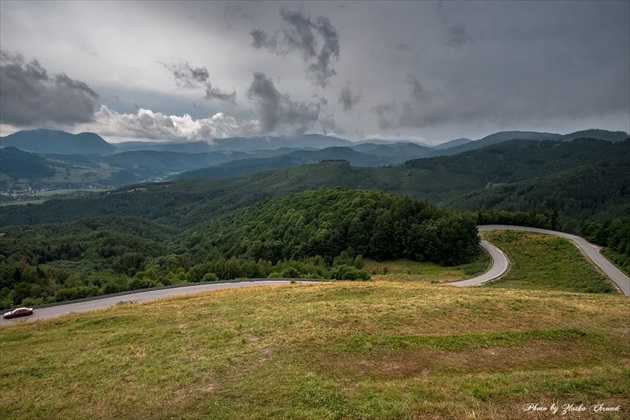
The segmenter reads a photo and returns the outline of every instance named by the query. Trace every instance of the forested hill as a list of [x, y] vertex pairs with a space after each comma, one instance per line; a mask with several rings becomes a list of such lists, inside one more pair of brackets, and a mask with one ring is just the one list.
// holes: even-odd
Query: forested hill
[[[6, 207], [0, 213], [0, 225], [66, 221], [105, 215], [137, 216], [176, 226], [192, 226], [214, 215], [255, 203], [265, 199], [316, 188], [342, 186], [349, 188], [379, 190], [404, 194], [436, 203], [449, 203], [468, 209], [492, 208], [494, 200], [499, 203], [510, 185], [522, 182], [525, 187], [519, 190], [519, 195], [511, 198], [515, 210], [524, 211], [539, 209], [561, 212], [561, 219], [579, 220], [585, 213], [590, 217], [607, 211], [628, 199], [630, 177], [627, 176], [630, 157], [630, 141], [614, 143], [596, 140], [582, 139], [569, 142], [555, 142], [513, 141], [458, 155], [415, 160], [396, 167], [356, 168], [345, 162], [325, 162], [287, 169], [262, 172], [225, 180], [187, 180], [128, 187], [89, 198], [47, 202], [38, 206]], [[572, 188], [560, 190], [541, 188], [550, 184], [573, 184]], [[470, 200], [471, 194], [478, 194], [484, 198], [469, 205], [457, 200]], [[598, 203], [596, 207], [581, 201], [586, 193]], [[554, 207], [552, 197], [559, 203], [571, 203], [570, 207]], [[575, 177], [575, 171], [585, 174], [592, 172], [593, 177]], [[532, 199], [539, 191], [549, 191], [543, 196]]]
[[217, 248], [221, 255], [276, 261], [318, 256], [331, 260], [343, 251], [381, 260], [403, 257], [418, 261], [431, 261], [442, 264], [451, 265], [467, 262], [477, 254], [478, 239], [476, 229], [476, 221], [473, 217], [459, 214], [402, 196], [370, 191], [360, 191], [339, 188], [305, 192], [279, 198], [220, 216], [187, 232], [183, 244], [184, 248], [201, 255], [211, 254]]
[[510, 182], [539, 177], [586, 165], [590, 165], [613, 160], [630, 155], [630, 140], [618, 143], [592, 139], [578, 139], [568, 142], [515, 140], [456, 155], [412, 160], [405, 162], [405, 166], [433, 171], [440, 171], [455, 174], [463, 174], [488, 182]]
[[368, 279], [370, 274], [361, 270], [364, 256], [379, 259], [404, 257], [419, 261], [431, 261], [448, 265], [470, 262], [479, 253], [476, 223], [473, 217], [387, 193], [336, 189], [325, 189], [283, 197], [229, 213], [184, 232], [138, 218], [102, 217], [64, 223], [6, 227], [0, 231], [0, 307], [54, 302], [127, 290], [207, 280], [260, 277], [297, 277], [346, 279]]

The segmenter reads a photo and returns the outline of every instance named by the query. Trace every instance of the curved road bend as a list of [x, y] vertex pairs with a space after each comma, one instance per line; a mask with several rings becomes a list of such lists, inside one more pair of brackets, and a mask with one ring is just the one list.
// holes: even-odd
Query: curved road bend
[[[599, 269], [613, 281], [624, 295], [630, 296], [630, 278], [623, 273], [600, 253], [601, 248], [587, 241], [581, 237], [567, 233], [538, 228], [506, 225], [482, 225], [478, 227], [479, 231], [498, 230], [509, 230], [526, 231], [545, 234], [549, 234], [571, 240]], [[493, 258], [493, 266], [488, 272], [475, 278], [449, 284], [457, 286], [470, 286], [482, 284], [491, 280], [486, 278], [486, 274], [494, 271], [497, 266], [497, 272], [504, 268], [506, 269], [493, 278], [497, 278], [506, 272], [507, 268], [501, 258], [507, 260], [504, 254], [495, 247], [491, 247], [499, 251], [501, 255], [496, 254], [485, 246], [482, 240], [482, 246], [488, 250]]]
[[502, 251], [490, 243], [484, 240], [482, 240], [480, 244], [490, 255], [493, 262], [491, 268], [484, 273], [476, 277], [455, 282], [445, 283], [445, 285], [464, 287], [481, 285], [496, 279], [500, 277], [507, 272], [510, 266], [509, 260]]
[[67, 314], [83, 312], [110, 307], [122, 302], [142, 302], [175, 296], [191, 294], [207, 291], [257, 286], [290, 284], [290, 280], [267, 280], [249, 281], [245, 280], [237, 282], [215, 283], [196, 285], [185, 285], [180, 287], [160, 289], [99, 298], [93, 300], [63, 304], [41, 308], [37, 308], [31, 316], [6, 320], [0, 317], [0, 325], [7, 325], [14, 322], [27, 321], [32, 321], [40, 319], [50, 318]]

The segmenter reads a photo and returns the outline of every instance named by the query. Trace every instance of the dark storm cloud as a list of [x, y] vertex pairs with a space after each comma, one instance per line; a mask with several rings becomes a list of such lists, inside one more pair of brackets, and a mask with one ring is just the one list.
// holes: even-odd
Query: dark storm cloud
[[204, 99], [211, 100], [217, 100], [227, 102], [235, 102], [236, 96], [236, 92], [229, 93], [222, 92], [220, 89], [212, 87], [212, 85], [207, 81], [205, 89], [205, 95]]
[[319, 119], [322, 129], [323, 134], [326, 135], [331, 131], [336, 134], [339, 135], [345, 134], [345, 130], [337, 123], [332, 114], [326, 116]]
[[410, 96], [416, 101], [421, 101], [427, 99], [428, 93], [420, 82], [416, 77], [412, 75], [408, 75], [407, 78], [406, 83], [411, 86]]
[[88, 122], [93, 120], [99, 95], [85, 83], [73, 79], [62, 73], [50, 77], [45, 69], [36, 59], [26, 62], [23, 56], [2, 51], [0, 55], [0, 122], [17, 125], [29, 125], [47, 123], [54, 123], [62, 125], [72, 125], [78, 123]]
[[443, 44], [450, 47], [461, 48], [472, 45], [476, 42], [465, 25], [460, 21], [464, 19], [461, 15], [461, 9], [455, 5], [448, 4], [452, 7], [445, 7], [444, 3], [441, 0], [437, 5], [436, 14], [444, 29]]
[[399, 51], [410, 51], [411, 49], [410, 47], [403, 43], [399, 43], [395, 45], [394, 44], [393, 48]]
[[359, 91], [353, 93], [350, 87], [350, 83], [344, 87], [340, 93], [338, 103], [342, 104], [344, 111], [348, 112], [352, 110], [355, 105], [359, 102], [362, 97], [362, 92], [359, 88]]
[[331, 24], [328, 18], [322, 17], [318, 17], [316, 21], [315, 27], [323, 39], [324, 43], [316, 59], [316, 62], [311, 64], [308, 69], [314, 77], [317, 84], [322, 87], [326, 87], [329, 79], [337, 74], [333, 67], [332, 60], [338, 61], [340, 55], [339, 40], [338, 35], [335, 29]]
[[484, 3], [449, 2], [443, 5], [444, 20], [436, 19], [436, 37], [459, 50], [446, 53], [440, 45], [428, 46], [423, 52], [423, 60], [414, 76], [396, 77], [384, 82], [393, 92], [390, 101], [371, 108], [380, 129], [440, 130], [454, 126], [467, 127], [482, 126], [500, 129], [519, 127], [553, 127], [559, 120], [566, 126], [602, 118], [626, 119], [630, 109], [630, 17], [628, 2], [577, 2], [571, 3], [543, 2]]
[[272, 50], [276, 48], [277, 44], [275, 37], [270, 37], [264, 30], [260, 29], [250, 30], [250, 34], [252, 37], [252, 46], [257, 49], [263, 48], [272, 49]]
[[330, 79], [337, 74], [334, 68], [334, 62], [338, 61], [340, 56], [339, 37], [337, 31], [328, 18], [320, 16], [313, 20], [302, 12], [297, 12], [281, 9], [280, 13], [283, 21], [282, 33], [283, 39], [282, 45], [277, 41], [275, 36], [271, 38], [263, 29], [256, 29], [249, 32], [252, 37], [252, 46], [257, 49], [266, 48], [278, 54], [294, 51], [298, 52], [307, 66], [307, 71], [312, 78], [316, 85], [325, 88], [328, 84]]
[[276, 88], [273, 82], [262, 73], [254, 73], [254, 78], [248, 89], [248, 97], [257, 102], [260, 124], [263, 132], [273, 132], [283, 128], [294, 134], [302, 134], [316, 122], [319, 116], [320, 105], [316, 103], [298, 102], [293, 101], [286, 95], [281, 94]]
[[226, 93], [217, 88], [213, 87], [209, 79], [209, 73], [206, 67], [192, 67], [189, 63], [185, 62], [186, 63], [172, 64], [160, 63], [171, 72], [178, 87], [187, 88], [203, 88], [205, 92], [205, 100], [214, 100], [235, 102], [236, 96], [236, 92]]
[[466, 28], [463, 24], [455, 24], [447, 27], [444, 42], [448, 46], [457, 47], [459, 48], [474, 44], [474, 40]]
[[314, 29], [314, 25], [310, 18], [299, 12], [292, 12], [285, 9], [281, 9], [280, 13], [286, 26], [283, 29], [285, 40], [289, 47], [300, 52], [305, 60], [309, 60], [316, 57], [316, 45]]
[[393, 127], [393, 120], [392, 122], [394, 108], [394, 104], [381, 104], [373, 108], [373, 110], [377, 115], [377, 119], [378, 125], [380, 129], [389, 129]]

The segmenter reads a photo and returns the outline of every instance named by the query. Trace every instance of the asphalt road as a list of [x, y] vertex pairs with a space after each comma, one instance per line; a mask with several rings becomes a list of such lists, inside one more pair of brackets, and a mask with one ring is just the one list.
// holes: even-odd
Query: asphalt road
[[[537, 228], [505, 225], [483, 225], [478, 227], [479, 231], [496, 230], [509, 230], [526, 231], [553, 235], [571, 240], [599, 269], [613, 281], [624, 295], [630, 296], [630, 278], [627, 276], [605, 258], [600, 252], [601, 248], [587, 241], [581, 237], [567, 233]], [[492, 268], [486, 273], [475, 278], [453, 283], [450, 285], [461, 286], [471, 286], [485, 283], [499, 277], [505, 273], [509, 267], [509, 263], [503, 253], [495, 247], [490, 246], [501, 254], [498, 254], [490, 249], [482, 244], [490, 253], [494, 261]], [[494, 272], [499, 273], [496, 277], [488, 278], [487, 273]]]
[[507, 272], [510, 266], [509, 260], [502, 251], [490, 243], [482, 239], [481, 245], [490, 255], [493, 261], [491, 268], [483, 274], [473, 278], [450, 283], [446, 283], [446, 285], [461, 287], [476, 286], [481, 285], [490, 281], [497, 279]]
[[0, 318], [0, 325], [7, 325], [14, 322], [31, 321], [59, 316], [74, 313], [83, 312], [110, 307], [122, 302], [142, 302], [174, 296], [190, 294], [207, 291], [237, 288], [257, 286], [290, 284], [290, 280], [263, 280], [251, 281], [245, 280], [237, 282], [216, 283], [197, 285], [187, 285], [179, 287], [145, 291], [106, 297], [80, 302], [75, 302], [40, 308], [36, 308], [32, 316], [10, 319]]
[[[245, 279], [237, 282], [215, 283], [196, 285], [188, 285], [179, 287], [146, 291], [106, 297], [80, 302], [76, 302], [41, 308], [37, 308], [32, 316], [7, 320], [0, 318], [0, 325], [7, 325], [14, 322], [27, 321], [54, 317], [72, 313], [84, 312], [113, 306], [121, 302], [141, 302], [170, 297], [207, 291], [266, 285], [277, 285], [288, 284], [291, 280], [263, 280]], [[496, 230], [512, 230], [527, 231], [553, 235], [573, 241], [584, 254], [595, 264], [617, 285], [624, 295], [630, 296], [630, 279], [600, 254], [600, 247], [592, 244], [578, 236], [556, 231], [527, 227], [503, 225], [483, 225], [478, 227], [479, 231]], [[490, 253], [493, 262], [492, 267], [486, 272], [474, 278], [448, 283], [448, 285], [462, 287], [481, 285], [498, 278], [508, 271], [510, 264], [508, 259], [502, 251], [483, 239], [480, 244]]]

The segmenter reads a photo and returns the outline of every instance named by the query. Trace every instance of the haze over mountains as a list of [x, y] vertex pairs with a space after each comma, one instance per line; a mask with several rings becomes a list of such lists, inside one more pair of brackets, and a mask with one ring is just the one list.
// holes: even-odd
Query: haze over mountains
[[[336, 137], [317, 134], [308, 134], [297, 136], [268, 136], [221, 138], [210, 141], [174, 142], [140, 141], [109, 143], [96, 133], [85, 133], [73, 134], [57, 130], [38, 129], [20, 131], [0, 138], [0, 147], [13, 146], [25, 151], [41, 153], [102, 155], [127, 151], [149, 150], [193, 153], [230, 150], [237, 151], [274, 150], [283, 148], [304, 149], [321, 149], [331, 147], [349, 147], [362, 152], [369, 151], [376, 151], [377, 146], [384, 146], [378, 152], [387, 153], [388, 146], [404, 144], [425, 147], [427, 154], [436, 155], [442, 154], [436, 150], [449, 150], [449, 154], [466, 150], [472, 150], [489, 145], [516, 139], [525, 140], [570, 140], [578, 138], [594, 138], [616, 142], [621, 141], [628, 137], [628, 133], [596, 129], [579, 131], [568, 134], [518, 131], [505, 131], [494, 133], [476, 141], [465, 138], [455, 139], [432, 147], [410, 140], [391, 140], [371, 139], [355, 142]], [[434, 149], [430, 153], [427, 149]]]

